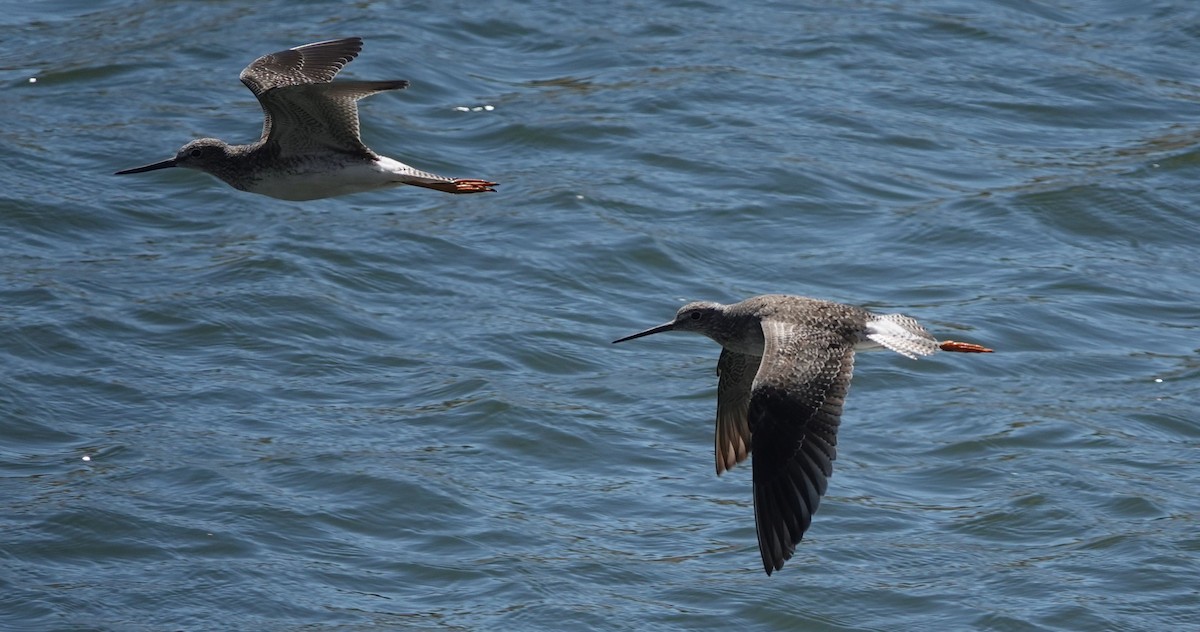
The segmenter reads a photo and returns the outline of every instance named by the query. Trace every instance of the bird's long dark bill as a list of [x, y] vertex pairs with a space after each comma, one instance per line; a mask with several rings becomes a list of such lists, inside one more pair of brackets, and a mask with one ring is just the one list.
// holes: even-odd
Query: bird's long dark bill
[[674, 322], [670, 322], [662, 325], [651, 328], [613, 341], [614, 344], [666, 331], [670, 331], [674, 329]]
[[162, 169], [166, 168], [175, 167], [176, 163], [174, 159], [167, 160], [142, 166], [115, 172], [115, 175], [119, 175], [139, 173]]

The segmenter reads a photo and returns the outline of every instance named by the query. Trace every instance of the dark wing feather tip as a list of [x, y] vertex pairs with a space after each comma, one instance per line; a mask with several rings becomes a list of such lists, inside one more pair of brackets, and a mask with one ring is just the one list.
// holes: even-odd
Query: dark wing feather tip
[[781, 568], [792, 555], [811, 523], [832, 472], [841, 407], [848, 388], [853, 365], [853, 346], [848, 340], [831, 332], [765, 319], [763, 327], [766, 342], [762, 361], [753, 385], [748, 411], [749, 428], [753, 439], [753, 469], [756, 528], [765, 569], [768, 574]]

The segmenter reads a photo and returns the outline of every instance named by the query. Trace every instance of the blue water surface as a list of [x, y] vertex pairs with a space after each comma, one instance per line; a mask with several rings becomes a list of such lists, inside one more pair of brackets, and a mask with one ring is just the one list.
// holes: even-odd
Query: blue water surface
[[[58, 0], [5, 6], [0, 71], [0, 485], [0, 630], [1181, 630], [1200, 628], [1200, 210], [1200, 3], [1119, 0], [720, 2], [194, 2]], [[665, 334], [614, 347], [610, 340], [667, 320], [685, 300], [733, 301], [772, 292], [817, 296], [915, 316], [939, 336], [987, 344], [998, 353], [911, 359], [882, 352], [859, 356], [828, 494], [793, 560], [768, 578], [756, 550], [748, 464], [717, 478], [711, 457], [717, 346], [703, 337]], [[256, 140], [262, 113], [236, 75], [259, 54], [347, 35], [366, 40], [346, 79], [410, 79], [412, 87], [362, 102], [363, 139], [379, 152], [432, 172], [500, 181], [499, 193], [459, 197], [408, 187], [299, 204], [238, 192], [204, 174], [178, 169], [118, 178], [113, 171], [167, 158], [192, 137]]]

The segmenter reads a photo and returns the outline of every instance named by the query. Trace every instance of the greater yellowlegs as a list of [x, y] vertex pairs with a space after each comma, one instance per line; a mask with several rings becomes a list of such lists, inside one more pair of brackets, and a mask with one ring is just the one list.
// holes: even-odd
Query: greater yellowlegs
[[753, 454], [752, 469], [756, 529], [760, 553], [766, 574], [782, 568], [809, 526], [831, 475], [843, 402], [850, 384], [855, 350], [885, 347], [911, 358], [943, 351], [985, 353], [993, 351], [977, 344], [950, 341], [938, 342], [914, 319], [898, 314], [878, 315], [858, 307], [798, 296], [762, 295], [729, 305], [697, 301], [681, 307], [671, 322], [613, 341], [617, 343], [665, 331], [693, 331], [707, 336], [723, 346], [717, 366], [718, 377], [715, 452], [718, 476]]
[[173, 159], [115, 172], [119, 175], [145, 172], [170, 167], [190, 168], [212, 174], [237, 189], [286, 200], [310, 200], [403, 185], [412, 185], [456, 194], [494, 191], [495, 182], [477, 179], [454, 179], [419, 170], [374, 152], [360, 140], [357, 100], [380, 92], [407, 88], [408, 81], [332, 81], [336, 74], [362, 51], [362, 40], [356, 37], [314, 43], [262, 56], [243, 70], [239, 77], [259, 100], [265, 119], [261, 139], [252, 144], [231, 145], [211, 137], [194, 140], [183, 146]]

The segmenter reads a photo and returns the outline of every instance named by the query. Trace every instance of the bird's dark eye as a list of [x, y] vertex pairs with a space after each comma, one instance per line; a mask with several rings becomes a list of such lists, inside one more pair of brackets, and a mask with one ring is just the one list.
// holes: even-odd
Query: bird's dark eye
[[699, 311], [695, 311], [691, 313], [690, 318], [693, 320], [698, 320], [701, 318], [701, 314]]
[[190, 153], [191, 158], [192, 157], [199, 157], [203, 154], [201, 149], [193, 149]]

